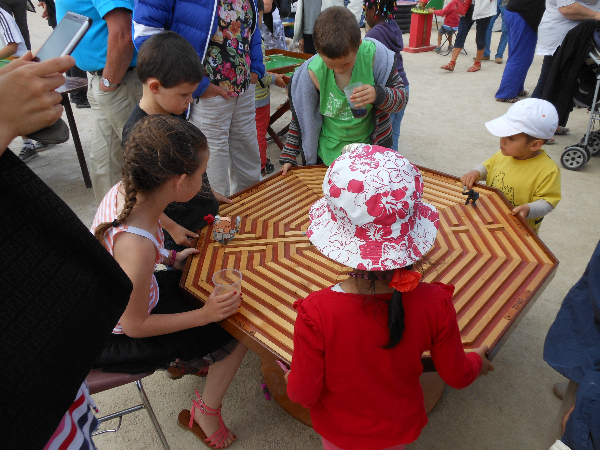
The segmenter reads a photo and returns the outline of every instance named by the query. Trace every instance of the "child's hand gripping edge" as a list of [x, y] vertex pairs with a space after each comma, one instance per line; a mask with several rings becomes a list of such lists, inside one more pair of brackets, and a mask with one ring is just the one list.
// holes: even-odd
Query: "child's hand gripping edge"
[[482, 363], [481, 369], [479, 375], [487, 375], [489, 371], [495, 371], [494, 367], [487, 357], [489, 353], [489, 348], [487, 345], [483, 345], [478, 348], [474, 351], [481, 357]]

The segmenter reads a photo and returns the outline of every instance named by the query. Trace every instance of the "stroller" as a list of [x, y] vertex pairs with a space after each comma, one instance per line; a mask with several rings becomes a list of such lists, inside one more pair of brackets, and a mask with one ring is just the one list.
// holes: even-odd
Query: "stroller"
[[[566, 147], [561, 156], [561, 163], [564, 168], [570, 170], [579, 170], [594, 156], [600, 154], [600, 128], [597, 123], [600, 119], [600, 107], [598, 103], [599, 98], [600, 80], [600, 30], [594, 30], [591, 48], [585, 61], [584, 70], [589, 71], [590, 69], [594, 72], [596, 81], [594, 95], [589, 109], [590, 115], [587, 132], [579, 143]], [[588, 106], [579, 102], [576, 95], [574, 101], [577, 106]], [[584, 95], [588, 93], [580, 92]]]

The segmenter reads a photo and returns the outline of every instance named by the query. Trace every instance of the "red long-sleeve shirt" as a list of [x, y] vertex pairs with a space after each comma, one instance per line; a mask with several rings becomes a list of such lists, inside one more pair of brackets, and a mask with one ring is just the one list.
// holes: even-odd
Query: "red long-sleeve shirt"
[[439, 16], [445, 16], [444, 24], [445, 25], [455, 28], [459, 26], [460, 17], [457, 12], [458, 6], [458, 0], [452, 0], [446, 7], [441, 10], [434, 10], [433, 13]]
[[[375, 308], [364, 304], [365, 296], [335, 292], [329, 288], [312, 294], [296, 303], [298, 313], [294, 333], [294, 352], [287, 390], [290, 400], [309, 408], [315, 431], [339, 447], [360, 450], [382, 448], [414, 442], [427, 422], [419, 378], [422, 372], [421, 354], [429, 349], [437, 371], [447, 384], [455, 388], [465, 388], [477, 378], [482, 362], [476, 353], [464, 354], [454, 308], [451, 299], [455, 287], [436, 283], [432, 284], [420, 283], [415, 290], [402, 294], [405, 313], [405, 331], [399, 344], [391, 350], [383, 349], [390, 337], [387, 322], [387, 304], [377, 303]], [[380, 296], [383, 301], [392, 298], [389, 294]]]

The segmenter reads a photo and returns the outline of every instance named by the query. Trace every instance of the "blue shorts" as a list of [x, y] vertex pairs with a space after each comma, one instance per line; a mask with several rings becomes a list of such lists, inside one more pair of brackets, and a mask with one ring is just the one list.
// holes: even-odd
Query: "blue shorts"
[[451, 27], [447, 25], [443, 24], [438, 30], [438, 34], [452, 33], [456, 33], [458, 31], [458, 27]]

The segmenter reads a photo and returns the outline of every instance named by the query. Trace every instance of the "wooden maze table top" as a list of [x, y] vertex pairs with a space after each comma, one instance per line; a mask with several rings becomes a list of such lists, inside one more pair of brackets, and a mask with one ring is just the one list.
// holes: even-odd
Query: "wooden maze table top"
[[[221, 216], [242, 217], [240, 233], [228, 244], [220, 244], [212, 239], [212, 224], [200, 230], [196, 248], [201, 252], [188, 260], [181, 283], [182, 288], [195, 299], [204, 301], [213, 289], [212, 273], [225, 268], [237, 268], [243, 273], [242, 286], [244, 301], [239, 312], [222, 323], [224, 328], [261, 356], [270, 354], [290, 365], [293, 349], [293, 331], [296, 313], [292, 306], [297, 299], [344, 280], [349, 269], [326, 258], [313, 246], [304, 234], [309, 224], [308, 213], [310, 206], [322, 196], [322, 182], [327, 168], [323, 166], [294, 168], [286, 177], [276, 175], [236, 195], [233, 204], [220, 206]], [[460, 179], [420, 167], [424, 178], [424, 200], [436, 206], [440, 214], [440, 227], [435, 245], [426, 255], [432, 265], [425, 267], [424, 282], [437, 281], [455, 285], [454, 303], [464, 346], [467, 351], [486, 343], [494, 356], [515, 324], [551, 280], [559, 262], [521, 218], [510, 215], [511, 205], [497, 189], [479, 185], [475, 189], [480, 195], [476, 205], [466, 205]], [[434, 370], [426, 353], [423, 360], [426, 370]]]
[[[287, 396], [283, 372], [274, 362], [279, 359], [289, 366], [293, 351], [293, 331], [296, 315], [292, 305], [298, 299], [344, 280], [349, 269], [324, 257], [310, 242], [304, 234], [309, 225], [308, 213], [310, 206], [322, 196], [322, 183], [327, 166], [311, 166], [292, 169], [286, 177], [276, 175], [234, 196], [234, 203], [220, 207], [221, 216], [241, 216], [240, 234], [227, 244], [220, 244], [212, 239], [212, 224], [200, 230], [196, 246], [200, 253], [189, 258], [180, 285], [195, 302], [204, 301], [213, 290], [212, 273], [225, 268], [237, 268], [243, 273], [242, 288], [244, 300], [238, 313], [221, 322], [222, 327], [260, 356], [264, 380], [273, 398], [296, 419], [311, 426], [309, 411], [291, 402]], [[426, 255], [431, 264], [425, 267], [423, 280], [429, 282], [437, 281], [455, 285], [454, 304], [465, 350], [470, 351], [484, 344], [490, 346], [492, 358], [519, 321], [553, 277], [558, 261], [523, 220], [510, 214], [512, 207], [499, 190], [479, 185], [474, 189], [480, 194], [476, 206], [466, 204], [460, 179], [420, 167], [424, 180], [424, 200], [436, 206], [440, 214], [440, 226], [435, 245]], [[427, 413], [432, 410], [442, 395], [444, 384], [435, 371], [430, 356], [427, 352], [422, 358], [425, 372], [421, 377]]]

